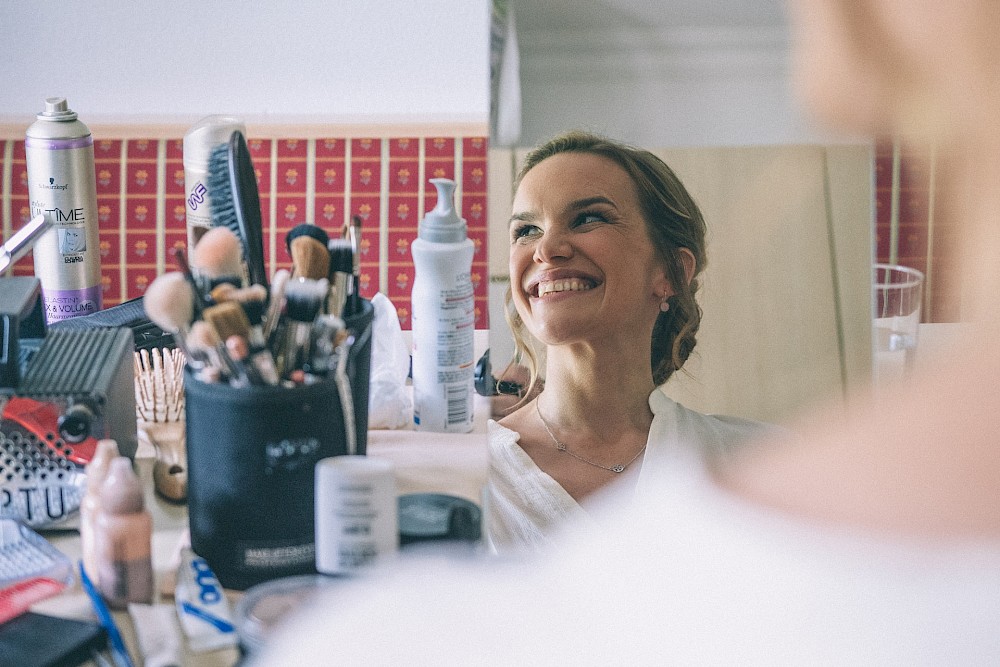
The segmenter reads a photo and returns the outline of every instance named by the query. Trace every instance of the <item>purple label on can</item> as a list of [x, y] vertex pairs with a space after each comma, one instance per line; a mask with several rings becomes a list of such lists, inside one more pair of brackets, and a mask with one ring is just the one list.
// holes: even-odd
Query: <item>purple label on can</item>
[[43, 300], [47, 323], [51, 323], [77, 316], [91, 314], [101, 309], [102, 294], [100, 285], [78, 290], [43, 290]]
[[93, 145], [93, 139], [90, 134], [84, 137], [56, 139], [25, 136], [25, 148], [37, 148], [45, 150], [65, 150], [78, 148], [82, 148]]

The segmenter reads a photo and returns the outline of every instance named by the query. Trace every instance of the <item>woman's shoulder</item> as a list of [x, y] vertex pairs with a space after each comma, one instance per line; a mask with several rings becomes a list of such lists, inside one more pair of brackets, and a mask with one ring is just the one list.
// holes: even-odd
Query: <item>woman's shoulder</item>
[[787, 429], [775, 424], [748, 418], [729, 415], [702, 413], [684, 406], [668, 397], [662, 390], [658, 389], [650, 395], [650, 405], [656, 420], [672, 423], [673, 427], [668, 429], [677, 440], [700, 443], [709, 450], [720, 452], [726, 452], [745, 443], [758, 440], [780, 437], [788, 434]]
[[487, 421], [487, 432], [490, 444], [500, 442], [512, 444], [517, 443], [521, 435], [515, 430], [506, 426], [499, 421], [492, 419]]
[[729, 415], [709, 414], [704, 416], [717, 423], [721, 429], [750, 438], [759, 437], [773, 437], [787, 434], [788, 430], [784, 427], [777, 424], [746, 418]]
[[523, 405], [499, 419], [488, 421], [488, 433], [491, 441], [495, 438], [514, 443], [519, 441], [521, 433], [525, 432], [525, 427], [530, 424], [530, 419], [533, 414], [528, 405]]

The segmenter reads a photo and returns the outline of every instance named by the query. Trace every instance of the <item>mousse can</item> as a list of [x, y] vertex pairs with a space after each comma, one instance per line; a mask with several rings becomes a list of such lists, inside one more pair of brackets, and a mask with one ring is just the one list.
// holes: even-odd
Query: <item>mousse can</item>
[[185, 205], [188, 249], [193, 249], [206, 231], [211, 228], [212, 208], [211, 194], [208, 189], [209, 165], [213, 150], [220, 145], [228, 143], [233, 132], [238, 131], [246, 135], [245, 125], [241, 119], [232, 116], [212, 115], [202, 119], [187, 131], [183, 139], [183, 160], [185, 184]]
[[45, 99], [45, 110], [37, 115], [37, 120], [26, 130], [25, 151], [31, 217], [43, 214], [51, 223], [51, 228], [38, 239], [33, 248], [35, 274], [41, 284], [46, 320], [50, 323], [99, 311], [102, 306], [100, 259], [93, 138], [87, 126], [77, 119], [77, 114], [69, 109], [65, 98], [55, 97]]

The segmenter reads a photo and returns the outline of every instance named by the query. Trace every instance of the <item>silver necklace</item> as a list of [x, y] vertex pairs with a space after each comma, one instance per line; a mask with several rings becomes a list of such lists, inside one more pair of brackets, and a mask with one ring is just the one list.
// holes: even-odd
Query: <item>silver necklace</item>
[[536, 398], [536, 412], [543, 426], [559, 451], [564, 452], [584, 463], [604, 470], [616, 473], [621, 473], [639, 457], [647, 447], [645, 443], [627, 463], [610, 466], [605, 466], [582, 457], [568, 449], [567, 445], [556, 438], [548, 424], [540, 412], [539, 402]]

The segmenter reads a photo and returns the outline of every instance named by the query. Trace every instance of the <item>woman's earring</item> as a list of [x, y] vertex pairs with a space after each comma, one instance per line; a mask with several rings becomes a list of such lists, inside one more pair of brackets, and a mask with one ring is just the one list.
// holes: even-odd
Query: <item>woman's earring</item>
[[659, 306], [660, 312], [665, 313], [669, 311], [670, 305], [668, 299], [665, 297], [661, 302]]

